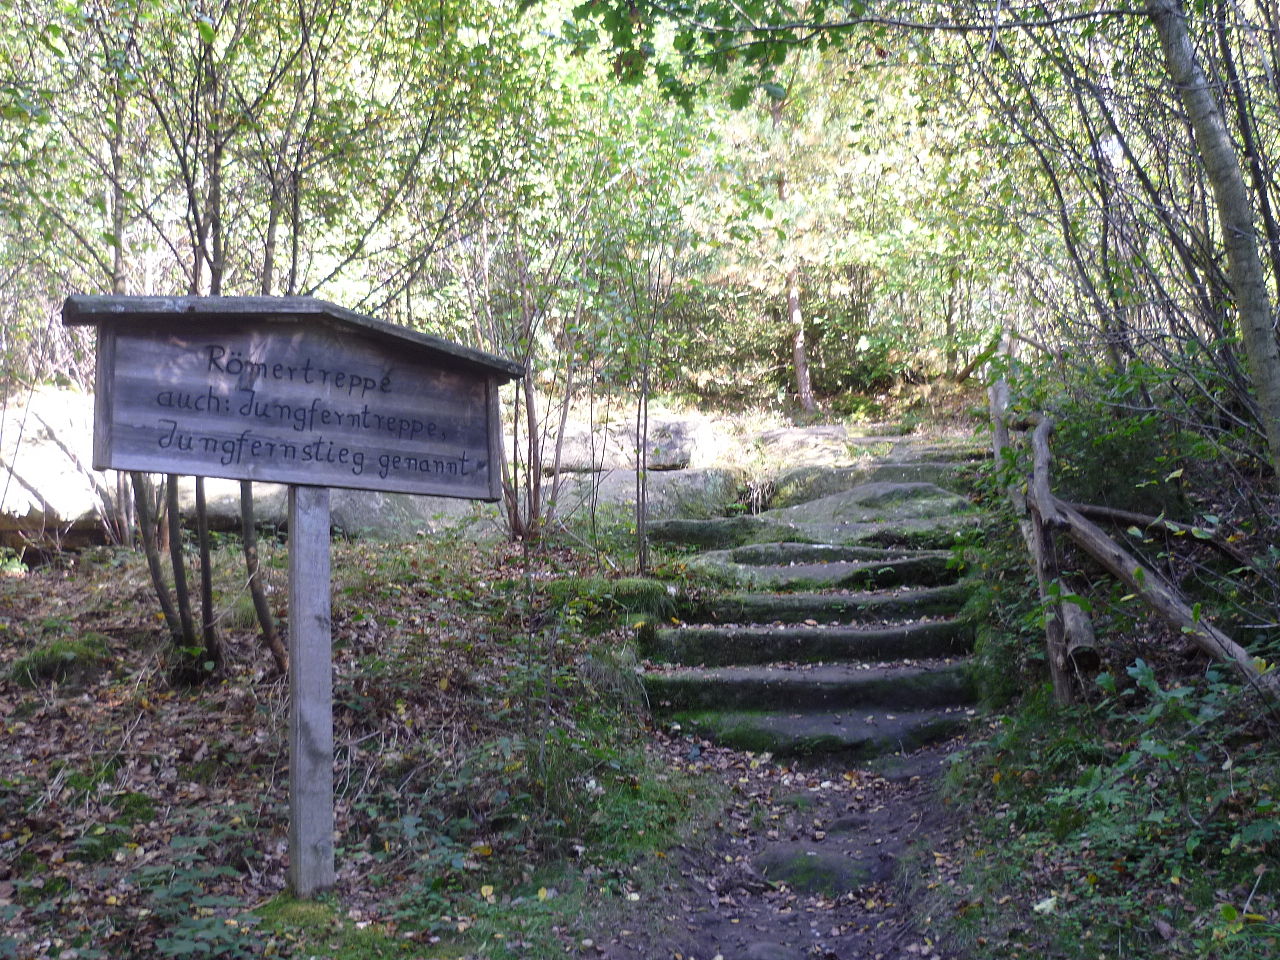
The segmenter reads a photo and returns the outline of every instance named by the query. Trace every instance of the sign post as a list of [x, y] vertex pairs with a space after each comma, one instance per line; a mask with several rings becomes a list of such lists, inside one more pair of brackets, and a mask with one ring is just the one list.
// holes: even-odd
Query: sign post
[[330, 607], [329, 492], [327, 488], [295, 485], [289, 487], [288, 519], [289, 531], [289, 619], [288, 632], [290, 669], [289, 746], [290, 768], [289, 882], [296, 896], [306, 898], [334, 884], [333, 746]]
[[93, 467], [289, 483], [290, 885], [297, 896], [310, 897], [334, 884], [333, 741], [330, 601], [329, 486], [493, 500], [501, 496], [498, 386], [523, 375], [522, 367], [509, 361], [370, 318], [312, 298], [76, 296], [65, 301], [64, 324], [98, 327]]

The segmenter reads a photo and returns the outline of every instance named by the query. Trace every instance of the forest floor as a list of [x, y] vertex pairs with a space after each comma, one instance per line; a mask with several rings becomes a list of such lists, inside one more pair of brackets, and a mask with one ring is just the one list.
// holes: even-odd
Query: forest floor
[[[932, 799], [937, 750], [889, 767], [803, 770], [646, 726], [625, 696], [626, 664], [610, 666], [624, 634], [586, 631], [581, 623], [602, 612], [599, 596], [558, 599], [572, 623], [532, 633], [519, 625], [541, 619], [547, 582], [587, 572], [590, 560], [561, 550], [530, 563], [517, 549], [414, 543], [392, 552], [373, 544], [335, 542], [335, 696], [338, 883], [334, 894], [310, 904], [286, 897], [287, 821], [286, 693], [238, 606], [233, 545], [218, 556], [229, 665], [216, 681], [188, 687], [169, 683], [166, 644], [142, 560], [130, 551], [98, 550], [24, 572], [11, 562], [0, 583], [0, 957], [80, 959], [121, 956], [419, 958], [579, 956], [767, 959], [946, 957], [893, 870], [913, 842], [927, 851], [912, 868], [945, 876], [949, 855], [930, 835], [944, 809]], [[765, 845], [792, 849], [804, 842], [829, 871], [834, 860], [861, 872], [848, 890], [820, 871], [787, 884], [767, 881], [752, 864]], [[273, 597], [283, 596], [283, 550], [267, 545], [266, 564]], [[32, 651], [53, 651], [52, 679], [26, 680]]]

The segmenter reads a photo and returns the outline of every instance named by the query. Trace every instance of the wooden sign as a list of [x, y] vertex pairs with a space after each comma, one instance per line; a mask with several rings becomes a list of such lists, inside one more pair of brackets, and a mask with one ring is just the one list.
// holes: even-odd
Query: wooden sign
[[496, 500], [500, 495], [497, 386], [521, 373], [514, 364], [306, 298], [174, 298], [72, 297], [63, 312], [66, 324], [96, 323], [99, 331], [94, 454], [94, 467]]
[[96, 324], [98, 332], [94, 467], [289, 483], [290, 886], [298, 897], [309, 897], [334, 885], [333, 745], [328, 488], [332, 486], [491, 500], [500, 497], [500, 429], [497, 387], [523, 374], [517, 364], [306, 298], [70, 297], [63, 307], [67, 325]]

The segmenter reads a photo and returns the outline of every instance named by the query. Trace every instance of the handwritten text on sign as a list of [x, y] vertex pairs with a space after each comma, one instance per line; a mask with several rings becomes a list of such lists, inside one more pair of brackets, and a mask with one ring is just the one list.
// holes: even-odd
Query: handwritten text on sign
[[385, 346], [320, 325], [262, 324], [202, 329], [190, 335], [123, 328], [111, 334], [109, 362], [114, 364], [110, 402], [110, 463], [98, 466], [282, 482], [480, 498], [492, 497], [490, 410], [492, 381], [473, 372], [399, 357]]

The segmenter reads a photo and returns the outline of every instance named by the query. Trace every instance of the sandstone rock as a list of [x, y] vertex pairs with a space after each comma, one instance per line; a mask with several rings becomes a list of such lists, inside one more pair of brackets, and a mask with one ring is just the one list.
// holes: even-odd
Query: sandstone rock
[[860, 857], [852, 856], [846, 851], [822, 851], [803, 843], [778, 842], [767, 846], [753, 861], [755, 867], [771, 881], [785, 884], [797, 893], [837, 897], [875, 882], [882, 882], [892, 876], [894, 864], [893, 860], [883, 860], [876, 854]]
[[[330, 496], [331, 523], [333, 530], [350, 536], [377, 539], [404, 539], [419, 533], [428, 534], [462, 531], [469, 537], [485, 539], [501, 535], [497, 505], [459, 499], [334, 488]], [[237, 481], [209, 477], [205, 482], [207, 510], [211, 529], [233, 531], [240, 530], [240, 485]], [[288, 488], [283, 484], [254, 483], [254, 508], [256, 525], [260, 527], [283, 527], [287, 524]], [[194, 478], [182, 477], [179, 483], [179, 503], [184, 515], [192, 515], [194, 508]]]
[[778, 509], [814, 500], [870, 482], [926, 482], [940, 485], [954, 482], [965, 467], [961, 464], [950, 462], [912, 461], [908, 462], [883, 462], [860, 466], [804, 466], [786, 471], [775, 481], [774, 492], [768, 503], [769, 509]]
[[784, 523], [806, 524], [865, 523], [889, 520], [937, 518], [967, 512], [972, 506], [965, 498], [949, 492], [931, 483], [875, 481], [817, 499], [781, 509], [767, 511], [763, 516]]
[[[652, 471], [661, 471], [708, 467], [718, 463], [727, 442], [713, 419], [701, 414], [675, 415], [656, 412], [649, 417], [646, 468]], [[636, 461], [636, 426], [634, 420], [618, 418], [606, 424], [591, 424], [571, 419], [567, 420], [560, 445], [559, 470], [564, 473], [587, 473], [634, 469]], [[553, 435], [543, 449], [542, 466], [544, 473], [552, 473], [556, 463], [556, 443]]]
[[755, 441], [766, 461], [795, 466], [804, 465], [826, 465], [847, 464], [851, 458], [847, 427], [839, 425], [822, 425], [822, 426], [777, 428], [760, 434]]
[[[739, 471], [725, 468], [650, 471], [647, 476], [647, 516], [649, 520], [663, 520], [677, 517], [706, 518], [723, 516], [736, 501], [743, 476]], [[570, 475], [565, 477], [559, 497], [558, 515], [564, 518], [587, 516], [594, 503], [596, 509], [614, 519], [621, 511], [633, 511], [636, 500], [636, 478], [633, 470], [616, 470], [596, 475]]]
[[22, 393], [6, 401], [0, 425], [0, 535], [9, 546], [20, 546], [29, 541], [74, 544], [104, 541], [103, 518], [112, 514], [116, 486], [115, 472], [101, 473], [92, 469], [93, 397], [77, 391], [43, 387], [28, 394]]

